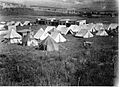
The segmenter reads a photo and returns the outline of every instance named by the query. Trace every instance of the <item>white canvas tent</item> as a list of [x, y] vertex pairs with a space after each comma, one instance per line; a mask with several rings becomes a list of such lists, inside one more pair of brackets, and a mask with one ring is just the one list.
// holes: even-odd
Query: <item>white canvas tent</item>
[[54, 31], [54, 29], [57, 27], [53, 26], [47, 26], [47, 29], [46, 27], [45, 32]]
[[79, 37], [88, 38], [93, 37], [93, 34], [89, 31], [86, 29], [81, 29], [75, 36]]
[[47, 38], [50, 34], [46, 32], [45, 32], [41, 35], [40, 40], [43, 40]]
[[21, 43], [22, 36], [17, 33], [14, 29], [10, 29], [12, 30], [10, 31], [3, 37], [10, 40], [10, 43]]
[[66, 42], [66, 39], [58, 32], [53, 32], [53, 34], [52, 32], [50, 36], [58, 43], [59, 42]]
[[79, 31], [80, 29], [81, 28], [77, 25], [72, 25], [67, 29], [70, 30], [75, 33]]
[[26, 21], [22, 24], [25, 25], [33, 25], [29, 22], [31, 21]]
[[35, 39], [40, 39], [40, 38], [44, 32], [44, 31], [41, 27], [34, 36]]
[[97, 32], [96, 35], [99, 36], [108, 36], [108, 34], [105, 30], [101, 30]]
[[118, 26], [118, 24], [116, 23], [111, 23], [108, 28], [109, 31], [111, 29], [112, 30], [117, 28]]
[[59, 30], [60, 32], [61, 28], [65, 28], [67, 26], [65, 25], [58, 25], [56, 29], [57, 30]]

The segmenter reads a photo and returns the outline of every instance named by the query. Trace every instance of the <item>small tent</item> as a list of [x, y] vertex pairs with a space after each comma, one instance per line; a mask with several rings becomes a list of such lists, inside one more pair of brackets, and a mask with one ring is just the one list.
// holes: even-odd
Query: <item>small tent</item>
[[13, 25], [18, 26], [23, 26], [23, 24], [19, 21], [18, 21]]
[[53, 34], [52, 32], [50, 36], [58, 43], [59, 42], [66, 42], [66, 39], [58, 32], [53, 32]]
[[[44, 47], [45, 48], [46, 46], [46, 50], [49, 51], [59, 51], [59, 46], [49, 35], [48, 37], [41, 42], [41, 43]], [[45, 49], [44, 48], [44, 50], [45, 50]]]
[[65, 25], [58, 25], [56, 29], [57, 30], [59, 30], [60, 32], [61, 28], [63, 28], [67, 26]]
[[33, 25], [29, 22], [31, 21], [26, 21], [22, 24], [25, 25]]
[[89, 31], [86, 29], [81, 29], [75, 36], [79, 37], [88, 38], [93, 37], [93, 34]]
[[41, 27], [36, 34], [34, 36], [35, 39], [40, 39], [40, 38], [44, 32], [44, 31]]
[[116, 23], [111, 23], [108, 28], [108, 30], [112, 30], [117, 28], [118, 26], [118, 24]]
[[8, 32], [4, 37], [5, 39], [9, 39], [10, 41], [10, 43], [21, 43], [22, 36], [17, 33], [14, 29], [10, 29], [12, 30]]
[[70, 30], [75, 33], [79, 31], [80, 29], [81, 28], [77, 25], [72, 25], [67, 29]]
[[47, 38], [50, 34], [46, 32], [45, 32], [41, 35], [40, 40], [43, 40]]
[[101, 30], [97, 32], [96, 35], [99, 36], [108, 36], [108, 34], [105, 30]]

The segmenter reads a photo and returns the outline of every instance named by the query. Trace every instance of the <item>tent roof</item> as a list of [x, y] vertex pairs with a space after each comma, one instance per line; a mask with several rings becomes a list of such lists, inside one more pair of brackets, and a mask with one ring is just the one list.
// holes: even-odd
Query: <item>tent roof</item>
[[83, 36], [89, 31], [87, 29], [82, 29], [74, 36]]
[[106, 31], [105, 30], [101, 30], [97, 32], [96, 35], [108, 35]]
[[54, 26], [47, 26], [47, 29], [46, 27], [45, 32], [52, 31], [50, 30], [57, 28]]
[[43, 35], [44, 31], [41, 27], [36, 34], [35, 33], [34, 38], [39, 39], [41, 39], [39, 38]]

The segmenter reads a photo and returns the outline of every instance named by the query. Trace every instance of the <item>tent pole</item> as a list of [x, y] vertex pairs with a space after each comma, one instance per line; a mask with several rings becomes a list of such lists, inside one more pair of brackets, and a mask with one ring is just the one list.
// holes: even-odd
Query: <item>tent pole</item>
[[[60, 58], [60, 45], [58, 42], [59, 46], [59, 60]], [[60, 34], [59, 36], [59, 41], [60, 43]]]

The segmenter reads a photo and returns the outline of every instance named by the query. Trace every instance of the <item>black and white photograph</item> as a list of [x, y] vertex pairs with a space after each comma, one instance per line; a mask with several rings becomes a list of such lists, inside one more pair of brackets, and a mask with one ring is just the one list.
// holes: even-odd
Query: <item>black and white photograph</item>
[[118, 86], [119, 84], [119, 48], [119, 0], [0, 0], [0, 86]]

